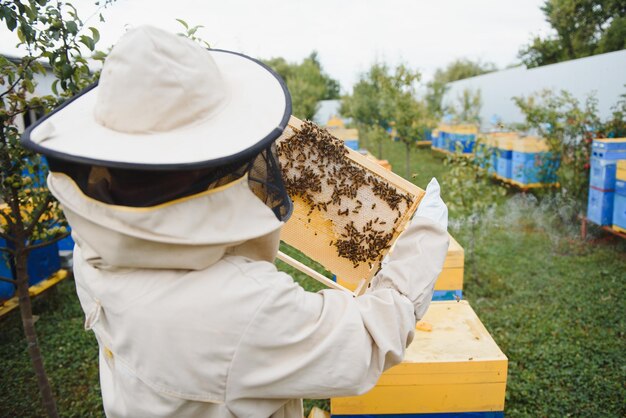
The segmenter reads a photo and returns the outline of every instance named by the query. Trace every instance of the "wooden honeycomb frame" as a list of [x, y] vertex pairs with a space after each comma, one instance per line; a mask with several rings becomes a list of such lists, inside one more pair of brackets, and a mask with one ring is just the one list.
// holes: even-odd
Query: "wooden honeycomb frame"
[[[356, 295], [362, 294], [378, 270], [383, 257], [388, 252], [389, 248], [382, 250], [378, 258], [370, 263], [361, 263], [357, 268], [351, 261], [339, 256], [337, 249], [331, 244], [337, 237], [337, 232], [332, 215], [313, 209], [298, 196], [291, 196], [294, 203], [294, 212], [283, 228], [281, 234], [281, 240], [319, 263], [338, 277], [338, 284], [312, 269], [283, 253], [279, 253], [278, 258], [315, 279], [332, 288], [345, 290]], [[403, 230], [415, 211], [424, 194], [422, 189], [355, 151], [346, 148], [348, 163], [357, 165], [379, 180], [393, 187], [399, 192], [410, 195], [412, 202], [396, 216], [395, 223], [387, 218], [392, 236], [390, 243], [392, 245]], [[287, 141], [302, 129], [303, 122], [292, 116], [287, 129], [277, 141], [278, 146], [283, 141]], [[372, 210], [377, 205], [372, 205]]]

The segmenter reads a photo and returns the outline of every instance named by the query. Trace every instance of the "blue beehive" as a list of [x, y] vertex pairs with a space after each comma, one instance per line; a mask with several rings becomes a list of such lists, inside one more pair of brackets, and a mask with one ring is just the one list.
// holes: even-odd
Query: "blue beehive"
[[615, 191], [604, 191], [590, 186], [589, 192], [587, 214], [587, 218], [591, 221], [602, 226], [612, 224], [613, 207]]
[[[58, 247], [59, 251], [73, 251], [74, 247], [74, 242], [70, 234], [67, 237], [59, 241], [58, 242]], [[68, 231], [71, 231], [71, 227], [67, 226]]]
[[614, 201], [613, 214], [613, 227], [617, 226], [623, 230], [626, 230], [626, 180], [620, 179], [616, 181]]
[[592, 142], [592, 157], [614, 160], [626, 159], [626, 138], [615, 138], [611, 139], [597, 139]]
[[592, 157], [590, 167], [590, 186], [596, 187], [603, 190], [615, 190], [616, 168], [616, 160], [612, 160], [598, 157]]
[[[9, 260], [8, 253], [4, 252], [0, 252], [0, 276], [8, 278], [13, 278], [13, 274]], [[10, 283], [4, 281], [0, 281], [0, 301], [12, 297], [15, 292], [15, 287]], [[6, 247], [6, 241], [0, 237], [0, 247]]]
[[358, 150], [359, 148], [359, 141], [357, 140], [345, 140], [344, 142], [345, 146], [353, 150]]
[[[34, 285], [49, 277], [60, 269], [60, 258], [58, 252], [58, 246], [56, 242], [33, 250], [28, 254], [27, 265], [27, 269], [29, 276], [29, 285]], [[9, 261], [6, 255], [0, 261], [0, 275], [10, 278], [14, 278], [15, 276], [13, 263]], [[9, 299], [15, 294], [15, 289], [13, 285], [5, 282], [1, 282], [0, 291], [0, 300]], [[7, 242], [1, 241], [0, 246], [5, 246]]]
[[497, 148], [496, 153], [497, 157], [496, 166], [496, 174], [501, 178], [510, 180], [512, 176], [512, 153], [513, 143], [517, 138], [517, 134], [513, 133], [499, 133], [496, 138]]
[[545, 139], [534, 137], [525, 137], [514, 141], [512, 148], [512, 180], [525, 185], [535, 185], [556, 183], [557, 178], [556, 172], [559, 166], [559, 162], [553, 159]]
[[496, 174], [500, 177], [504, 179], [511, 179], [512, 173], [512, 151], [498, 149], [499, 155], [497, 159]]
[[613, 217], [612, 222], [614, 227], [616, 226], [622, 229], [622, 230], [626, 230], [626, 194], [622, 195], [620, 194], [615, 194], [614, 199]]
[[592, 150], [590, 162], [590, 185], [605, 190], [614, 190], [615, 186], [616, 170], [616, 166], [617, 160], [626, 159], [626, 139], [621, 138], [619, 139], [604, 139], [594, 140], [592, 146]]
[[451, 139], [450, 137], [451, 133], [447, 131], [443, 131], [441, 135], [440, 145], [440, 149], [447, 150], [449, 149], [450, 145], [449, 146]]
[[431, 133], [431, 147], [433, 148], [437, 148], [439, 139], [439, 129], [434, 129]]

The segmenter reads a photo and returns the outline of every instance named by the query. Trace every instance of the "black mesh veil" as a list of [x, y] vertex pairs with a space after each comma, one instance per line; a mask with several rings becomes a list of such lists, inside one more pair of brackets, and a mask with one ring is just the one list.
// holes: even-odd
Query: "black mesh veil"
[[124, 168], [116, 168], [66, 161], [47, 156], [51, 171], [64, 173], [72, 178], [85, 195], [104, 203], [132, 207], [149, 207], [192, 195], [227, 184], [247, 175], [250, 188], [261, 201], [272, 210], [279, 220], [286, 221], [292, 213], [292, 204], [284, 185], [274, 142], [251, 159], [235, 161], [216, 167], [181, 170], [152, 170]]

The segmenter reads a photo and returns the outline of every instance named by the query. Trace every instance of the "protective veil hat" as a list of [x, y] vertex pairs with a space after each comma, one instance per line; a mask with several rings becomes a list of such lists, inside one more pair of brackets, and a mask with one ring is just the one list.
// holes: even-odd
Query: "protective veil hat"
[[22, 137], [23, 145], [47, 156], [70, 162], [118, 168], [153, 170], [180, 170], [221, 166], [235, 162], [249, 160], [271, 145], [286, 127], [291, 111], [291, 100], [284, 82], [268, 67], [256, 60], [234, 52], [204, 48], [189, 39], [149, 26], [141, 26], [127, 32], [113, 48], [103, 67], [99, 83], [92, 86], [29, 128]]

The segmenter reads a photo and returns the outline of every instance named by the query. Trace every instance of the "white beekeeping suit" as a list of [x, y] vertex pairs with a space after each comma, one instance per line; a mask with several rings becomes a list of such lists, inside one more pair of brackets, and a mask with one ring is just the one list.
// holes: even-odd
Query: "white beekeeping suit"
[[86, 315], [85, 327], [95, 333], [100, 349], [100, 376], [104, 410], [108, 417], [302, 417], [302, 398], [321, 398], [360, 394], [371, 388], [384, 370], [401, 361], [406, 346], [411, 342], [416, 321], [425, 313], [448, 248], [447, 213], [435, 181], [430, 184], [423, 202], [367, 293], [357, 298], [338, 290], [307, 292], [274, 266], [280, 230], [290, 210], [279, 175], [265, 169], [267, 190], [279, 190], [272, 196], [260, 196], [251, 183], [260, 181], [255, 168], [260, 160], [273, 162], [273, 143], [285, 127], [291, 110], [290, 99], [284, 83], [263, 65], [247, 57], [225, 51], [205, 50], [188, 40], [150, 27], [142, 27], [129, 31], [113, 49], [103, 69], [101, 82], [38, 123], [24, 135], [23, 144], [46, 155], [50, 164], [49, 188], [62, 204], [75, 238], [74, 267], [78, 296]]

